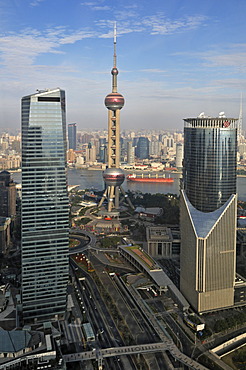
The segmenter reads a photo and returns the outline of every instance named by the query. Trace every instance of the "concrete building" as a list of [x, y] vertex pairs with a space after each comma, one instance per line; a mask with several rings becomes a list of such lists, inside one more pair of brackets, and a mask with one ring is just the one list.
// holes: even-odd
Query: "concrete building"
[[237, 206], [236, 183], [237, 119], [224, 117], [214, 118], [202, 116], [203, 117], [185, 119], [184, 138], [183, 187], [181, 194], [181, 210], [180, 225], [181, 229], [180, 280], [180, 290], [196, 311], [203, 312], [233, 306], [234, 302], [236, 247], [236, 212]]
[[11, 174], [7, 171], [5, 170], [1, 172], [0, 173], [0, 217], [9, 217], [14, 218], [16, 215], [16, 185], [11, 178]]
[[22, 222], [22, 306], [24, 323], [36, 321], [40, 322], [52, 320], [64, 316], [67, 298], [67, 287], [69, 267], [68, 262], [69, 227], [68, 217], [69, 211], [68, 202], [66, 172], [66, 149], [65, 92], [59, 88], [52, 90], [44, 90], [22, 98], [22, 208], [21, 212]]
[[133, 144], [132, 140], [131, 140], [127, 142], [127, 163], [130, 164], [134, 164], [135, 162], [135, 147], [134, 149]]
[[182, 168], [183, 156], [183, 144], [181, 143], [177, 143], [176, 148], [176, 167], [177, 169], [181, 169]]
[[161, 153], [162, 143], [159, 141], [155, 140], [151, 140], [149, 143], [149, 155], [152, 156], [156, 157], [160, 157]]
[[1, 217], [0, 218], [0, 253], [6, 254], [5, 253], [7, 252], [9, 245], [10, 247], [11, 237], [10, 228], [11, 222], [11, 218]]
[[146, 227], [146, 234], [148, 253], [151, 256], [155, 258], [171, 258], [172, 256], [172, 243], [173, 239], [171, 231], [171, 229], [166, 227], [160, 226], [149, 226], [151, 227]]
[[95, 163], [96, 161], [96, 146], [94, 145], [90, 142], [89, 142], [85, 150], [85, 159], [86, 163]]

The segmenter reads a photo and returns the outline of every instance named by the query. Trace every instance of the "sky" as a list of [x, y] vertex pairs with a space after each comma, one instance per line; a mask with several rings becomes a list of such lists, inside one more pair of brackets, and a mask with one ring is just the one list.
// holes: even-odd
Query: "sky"
[[240, 97], [243, 93], [243, 108], [246, 97], [246, 81], [245, 77], [246, 59], [246, 0], [240, 0], [91, 0], [0, 0], [0, 130], [19, 130], [21, 125], [20, 114], [20, 101], [23, 96], [35, 93], [37, 89], [53, 88], [60, 87], [66, 91], [67, 124], [76, 122], [79, 130], [107, 128], [107, 110], [104, 104], [104, 97], [112, 91], [111, 80], [111, 69], [113, 65], [113, 24], [117, 21], [117, 45], [118, 91], [125, 97], [125, 105], [121, 112], [121, 129], [138, 129], [179, 130], [183, 128], [183, 118], [196, 117], [202, 112], [210, 116], [216, 116], [223, 111], [227, 117], [239, 117]]

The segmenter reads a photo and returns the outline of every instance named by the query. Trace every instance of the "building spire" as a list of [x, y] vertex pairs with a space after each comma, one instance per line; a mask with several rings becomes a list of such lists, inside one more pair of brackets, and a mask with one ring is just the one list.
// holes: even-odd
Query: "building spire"
[[242, 105], [242, 94], [241, 92], [240, 108], [238, 123], [238, 129], [237, 134], [238, 140], [238, 144], [240, 144], [241, 137], [242, 133], [242, 123], [243, 115], [242, 108], [243, 110]]
[[112, 93], [117, 93], [117, 76], [119, 72], [118, 71], [116, 64], [117, 60], [116, 51], [116, 35], [117, 37], [116, 28], [116, 22], [114, 22], [114, 50], [113, 63], [113, 67], [111, 71], [112, 77]]
[[116, 44], [117, 38], [116, 40], [117, 35], [116, 24], [116, 22], [114, 22], [114, 60], [113, 64], [114, 62], [114, 67], [116, 67]]

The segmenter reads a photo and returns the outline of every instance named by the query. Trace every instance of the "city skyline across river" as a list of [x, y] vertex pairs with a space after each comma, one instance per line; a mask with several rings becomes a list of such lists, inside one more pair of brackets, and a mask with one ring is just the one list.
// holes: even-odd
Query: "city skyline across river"
[[[90, 188], [94, 188], [98, 190], [104, 190], [104, 184], [102, 175], [102, 171], [98, 170], [93, 170], [68, 168], [68, 185], [79, 185], [80, 189]], [[143, 193], [152, 193], [150, 194], [161, 193], [165, 194], [169, 193], [174, 194], [179, 194], [181, 173], [172, 173], [171, 175], [174, 179], [174, 183], [137, 183], [124, 181], [123, 186], [125, 190], [135, 191], [139, 191]], [[243, 201], [246, 201], [246, 177], [237, 177], [237, 186], [238, 198]], [[13, 179], [18, 183], [21, 183], [21, 172], [14, 172], [12, 175]], [[126, 176], [130, 172], [125, 172]]]

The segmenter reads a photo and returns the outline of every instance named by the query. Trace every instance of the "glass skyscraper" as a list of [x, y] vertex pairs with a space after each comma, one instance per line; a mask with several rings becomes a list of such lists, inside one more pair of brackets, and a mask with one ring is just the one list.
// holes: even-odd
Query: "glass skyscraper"
[[67, 300], [66, 295], [68, 276], [68, 247], [69, 239], [68, 202], [66, 172], [66, 134], [65, 111], [65, 92], [59, 88], [52, 90], [40, 91], [34, 94], [22, 98], [22, 227], [22, 302], [24, 323], [35, 320], [40, 321], [46, 321], [64, 314]]
[[148, 158], [149, 154], [149, 139], [146, 137], [139, 137], [139, 138], [136, 149], [136, 156], [140, 159], [144, 159]]
[[76, 123], [71, 123], [73, 124], [68, 124], [68, 139], [69, 149], [71, 149], [76, 150], [77, 140], [77, 128]]
[[193, 307], [199, 312], [204, 312], [233, 306], [236, 269], [236, 216], [237, 206], [236, 183], [237, 119], [223, 117], [215, 118], [203, 117], [185, 119], [184, 138], [183, 183], [181, 194], [180, 217], [181, 238], [180, 271], [180, 290]]
[[184, 130], [184, 164], [183, 173], [184, 189], [191, 204], [200, 211], [209, 212], [216, 210], [226, 202], [232, 194], [236, 194], [236, 166], [237, 144], [237, 135], [235, 125], [236, 119], [230, 119], [230, 125], [226, 128], [228, 120], [224, 118], [197, 118], [195, 119], [186, 119]]

